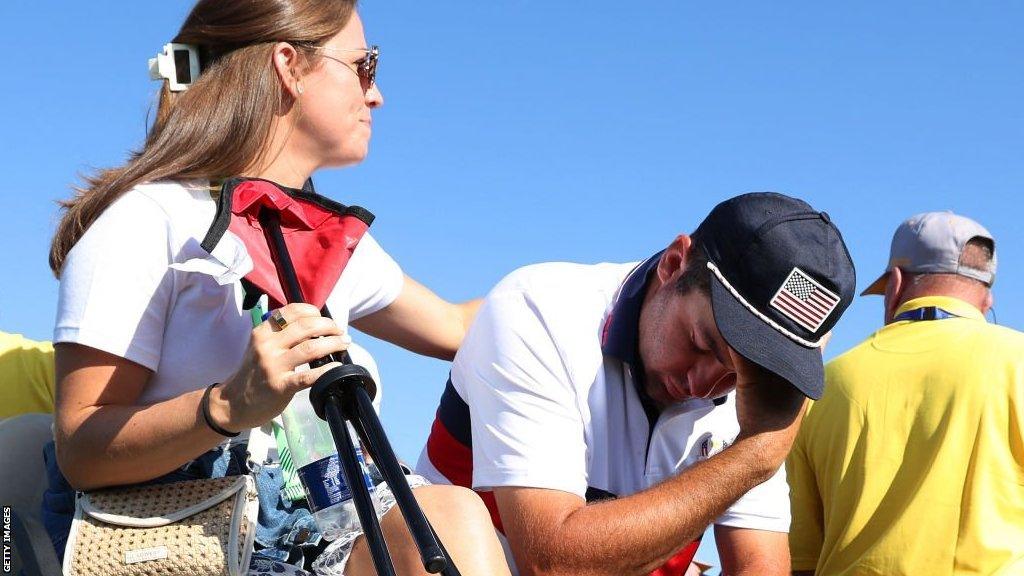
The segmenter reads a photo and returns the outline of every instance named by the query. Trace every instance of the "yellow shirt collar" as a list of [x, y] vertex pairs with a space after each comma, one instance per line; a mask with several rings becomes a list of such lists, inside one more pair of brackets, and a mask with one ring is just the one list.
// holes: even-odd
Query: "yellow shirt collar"
[[946, 296], [925, 296], [910, 300], [901, 305], [897, 310], [895, 316], [910, 310], [919, 308], [932, 306], [941, 308], [960, 317], [984, 321], [984, 315], [974, 306], [964, 301], [957, 298]]

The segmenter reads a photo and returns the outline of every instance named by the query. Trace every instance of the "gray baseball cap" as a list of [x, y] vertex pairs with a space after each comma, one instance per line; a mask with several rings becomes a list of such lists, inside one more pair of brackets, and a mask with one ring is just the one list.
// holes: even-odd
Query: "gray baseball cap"
[[995, 244], [992, 236], [983, 226], [971, 219], [948, 211], [923, 213], [913, 216], [900, 225], [893, 236], [888, 264], [885, 272], [863, 291], [861, 295], [885, 294], [890, 269], [897, 267], [904, 271], [912, 273], [951, 273], [975, 279], [991, 286], [995, 279], [996, 265], [995, 253], [988, 269], [977, 269], [961, 265], [960, 261], [963, 250], [968, 241], [975, 238], [985, 239]]

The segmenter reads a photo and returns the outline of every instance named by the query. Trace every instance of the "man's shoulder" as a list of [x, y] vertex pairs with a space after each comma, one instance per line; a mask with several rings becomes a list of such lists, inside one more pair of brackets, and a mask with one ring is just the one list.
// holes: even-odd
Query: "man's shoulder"
[[[1024, 333], [1007, 327], [972, 320], [968, 328], [961, 328], [949, 333], [950, 338], [955, 334], [955, 339], [951, 339], [948, 344], [932, 349], [932, 354], [940, 354], [947, 361], [969, 359], [972, 366], [984, 366], [989, 369], [996, 365], [1024, 365]], [[884, 331], [892, 328], [882, 328], [825, 364], [826, 396], [830, 397], [855, 395], [857, 390], [863, 392], [872, 389], [874, 380], [869, 375], [891, 368], [891, 362], [902, 362], [903, 355], [894, 353], [884, 345], [879, 345], [879, 339], [884, 339]]]
[[29, 351], [49, 354], [53, 354], [53, 346], [52, 342], [46, 341], [38, 341], [27, 338], [21, 334], [0, 331], [0, 358], [8, 351]]
[[1009, 327], [990, 323], [985, 323], [979, 330], [981, 337], [988, 341], [994, 342], [1006, 347], [1019, 350], [1020, 346], [1024, 346], [1024, 332], [1019, 331]]
[[866, 366], [864, 356], [876, 353], [876, 350], [871, 346], [872, 341], [877, 333], [873, 333], [856, 344], [825, 363], [825, 377], [827, 382], [847, 374], [849, 371], [858, 369]]
[[562, 262], [551, 262], [525, 266], [514, 271], [503, 278], [486, 296], [486, 304], [509, 311], [519, 311], [530, 316], [545, 318], [559, 318], [564, 321], [579, 315], [590, 316], [594, 314], [601, 316], [612, 301], [622, 281], [636, 264], [620, 264], [604, 263], [591, 265]]
[[1000, 363], [1008, 365], [1024, 366], [1024, 332], [1004, 326], [986, 323], [975, 332], [977, 340], [973, 348], [979, 356], [988, 355], [988, 363]]
[[883, 360], [878, 357], [879, 351], [871, 345], [877, 333], [876, 331], [824, 364], [824, 374], [825, 386], [823, 395], [819, 400], [810, 402], [804, 427], [811, 427], [817, 422], [824, 422], [827, 427], [839, 421], [833, 418], [835, 410], [844, 411], [851, 407], [850, 402], [857, 404], [857, 400], [869, 389], [872, 378], [865, 378], [866, 373], [880, 367]]
[[563, 294], [570, 294], [574, 291], [589, 292], [607, 292], [610, 285], [613, 292], [625, 276], [637, 264], [633, 263], [615, 263], [583, 264], [566, 262], [547, 262], [524, 266], [515, 270], [504, 277], [495, 287], [489, 296], [496, 296], [512, 293], [525, 293], [556, 296]]
[[[870, 343], [877, 334], [877, 330], [863, 337], [851, 346], [843, 350], [830, 360], [825, 361], [825, 366], [837, 364], [847, 361], [851, 355], [862, 353], [866, 350], [870, 349]], [[831, 348], [831, 344], [828, 346]]]
[[590, 368], [601, 363], [600, 336], [603, 321], [623, 278], [633, 269], [634, 264], [604, 264], [588, 265], [554, 262], [527, 266], [514, 271], [501, 280], [487, 296], [456, 357], [454, 370], [468, 362], [476, 362], [483, 358], [499, 358], [510, 360], [520, 354], [542, 359], [553, 366], [558, 365], [572, 369], [582, 366]]
[[[0, 381], [15, 382], [20, 380], [28, 384], [47, 384], [48, 388], [53, 388], [52, 379], [54, 352], [53, 342], [47, 341], [38, 341], [27, 338], [22, 335], [0, 331]], [[49, 372], [48, 382], [35, 381], [34, 376]]]

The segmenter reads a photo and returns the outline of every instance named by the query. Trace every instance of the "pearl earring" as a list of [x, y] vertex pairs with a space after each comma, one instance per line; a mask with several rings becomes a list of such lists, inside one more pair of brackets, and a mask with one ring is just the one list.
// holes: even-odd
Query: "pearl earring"
[[297, 82], [296, 85], [296, 90], [299, 95], [302, 95], [304, 91], [302, 86], [301, 83]]

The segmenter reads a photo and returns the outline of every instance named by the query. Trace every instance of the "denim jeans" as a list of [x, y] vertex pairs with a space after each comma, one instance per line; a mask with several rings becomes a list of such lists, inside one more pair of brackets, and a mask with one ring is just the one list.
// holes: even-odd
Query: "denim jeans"
[[[249, 462], [245, 445], [235, 445], [228, 449], [218, 447], [187, 463], [177, 470], [138, 485], [153, 485], [192, 479], [213, 478], [254, 473], [260, 505], [256, 535], [256, 555], [279, 561], [302, 564], [304, 552], [311, 551], [321, 542], [321, 536], [304, 501], [290, 502], [283, 498], [281, 491], [283, 484], [280, 468], [275, 464], [258, 465]], [[43, 448], [49, 486], [43, 494], [42, 513], [43, 523], [54, 545], [58, 558], [62, 561], [65, 547], [74, 516], [76, 492], [69, 484], [57, 466], [53, 441]]]

